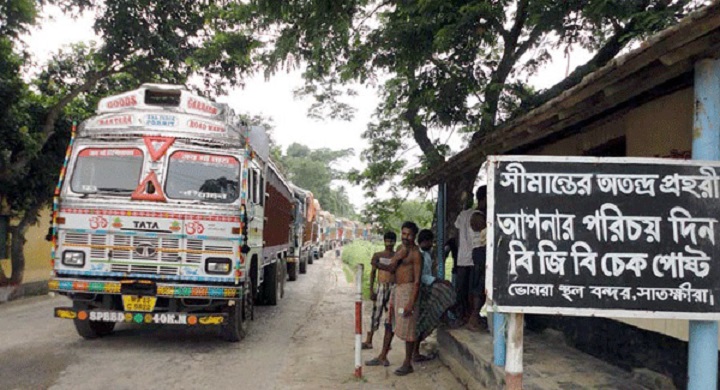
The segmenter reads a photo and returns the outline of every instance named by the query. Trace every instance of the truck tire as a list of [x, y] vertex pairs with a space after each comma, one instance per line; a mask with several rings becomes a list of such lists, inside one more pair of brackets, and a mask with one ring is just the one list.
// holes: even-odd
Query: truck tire
[[277, 277], [278, 277], [279, 288], [278, 299], [284, 298], [284, 293], [285, 293], [284, 289], [287, 278], [287, 263], [286, 258], [280, 259], [280, 264], [277, 269], [278, 273]]
[[272, 306], [276, 306], [278, 301], [279, 290], [278, 269], [278, 262], [274, 262], [264, 267], [264, 282], [262, 286], [262, 300], [263, 304]]
[[302, 255], [299, 259], [298, 267], [299, 269], [299, 273], [302, 274], [306, 274], [307, 272], [307, 257], [302, 257]]
[[223, 311], [227, 314], [227, 320], [221, 327], [220, 331], [223, 339], [229, 342], [239, 342], [246, 336], [247, 330], [246, 326], [247, 322], [246, 313], [246, 302], [248, 299], [244, 296], [242, 300], [236, 302], [236, 304], [232, 306], [226, 306]]
[[289, 263], [287, 265], [287, 269], [288, 277], [289, 281], [296, 281], [298, 276], [298, 266], [300, 261], [299, 257], [297, 262]]
[[[93, 339], [109, 335], [113, 333], [116, 323], [114, 322], [97, 322], [86, 320], [82, 321], [75, 318], [73, 321], [77, 332], [80, 336], [86, 339]], [[86, 302], [73, 301], [73, 308], [75, 311], [82, 310], [87, 310], [92, 307]]]

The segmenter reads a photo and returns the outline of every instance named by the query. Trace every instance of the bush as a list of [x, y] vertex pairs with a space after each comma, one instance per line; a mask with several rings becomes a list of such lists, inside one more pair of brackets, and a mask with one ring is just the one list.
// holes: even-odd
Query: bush
[[353, 276], [356, 271], [358, 264], [363, 264], [364, 268], [363, 283], [363, 295], [366, 299], [370, 297], [369, 285], [371, 269], [372, 268], [370, 262], [373, 254], [383, 250], [383, 245], [380, 243], [374, 243], [369, 241], [357, 240], [343, 247], [342, 256], [342, 260], [345, 265]]

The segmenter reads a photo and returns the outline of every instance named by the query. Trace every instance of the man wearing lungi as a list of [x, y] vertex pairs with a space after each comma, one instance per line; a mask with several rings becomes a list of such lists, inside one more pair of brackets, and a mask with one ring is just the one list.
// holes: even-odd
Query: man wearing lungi
[[406, 355], [402, 366], [395, 371], [396, 375], [402, 376], [413, 372], [412, 360], [416, 337], [416, 324], [419, 312], [417, 308], [420, 286], [420, 280], [422, 265], [421, 255], [415, 242], [415, 238], [418, 232], [418, 226], [412, 222], [406, 222], [402, 225], [401, 236], [403, 245], [391, 260], [389, 265], [385, 265], [376, 260], [374, 266], [382, 270], [387, 270], [395, 274], [396, 285], [393, 293], [394, 297], [392, 306], [393, 314], [393, 331], [396, 336], [406, 342]]
[[424, 229], [418, 233], [418, 244], [423, 261], [422, 265], [421, 282], [419, 304], [419, 315], [416, 328], [417, 339], [413, 356], [413, 362], [421, 362], [433, 359], [436, 356], [427, 356], [420, 354], [420, 343], [432, 333], [436, 329], [445, 313], [456, 302], [456, 295], [452, 285], [449, 281], [436, 278], [438, 265], [431, 253], [433, 245], [434, 235], [430, 230]]
[[[370, 331], [368, 331], [366, 341], [362, 343], [362, 349], [372, 349], [372, 341], [374, 333], [378, 331], [382, 317], [384, 312], [387, 317], [388, 308], [391, 296], [391, 292], [395, 282], [394, 275], [387, 271], [379, 270], [374, 265], [371, 271], [369, 288], [371, 292], [371, 299], [373, 302]], [[384, 234], [384, 251], [375, 253], [372, 257], [371, 264], [377, 259], [380, 263], [389, 264], [390, 260], [395, 255], [395, 246], [397, 238], [395, 232], [389, 231]], [[392, 337], [392, 330], [390, 326], [385, 332], [385, 338]], [[377, 278], [377, 291], [375, 288], [375, 282]], [[382, 364], [386, 360], [381, 360]]]

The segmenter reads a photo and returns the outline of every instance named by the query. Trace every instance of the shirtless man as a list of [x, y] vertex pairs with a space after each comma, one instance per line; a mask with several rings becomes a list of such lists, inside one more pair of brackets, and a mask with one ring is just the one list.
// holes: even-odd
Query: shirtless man
[[[388, 315], [388, 307], [391, 295], [392, 288], [395, 282], [394, 275], [387, 271], [379, 270], [375, 267], [372, 267], [370, 278], [370, 285], [371, 299], [373, 302], [370, 331], [368, 331], [366, 341], [362, 343], [362, 349], [372, 349], [372, 341], [374, 333], [378, 331], [383, 314]], [[384, 251], [375, 253], [372, 257], [371, 264], [377, 259], [381, 262], [388, 263], [395, 253], [395, 246], [397, 238], [395, 232], [389, 231], [384, 234]], [[385, 337], [392, 337], [392, 330], [390, 326], [386, 326]], [[377, 279], [377, 291], [374, 284]]]
[[404, 222], [401, 231], [402, 246], [393, 257], [388, 265], [381, 264], [378, 260], [374, 260], [373, 266], [394, 273], [396, 283], [391, 311], [394, 321], [393, 326], [394, 334], [399, 338], [405, 341], [406, 347], [406, 355], [403, 365], [395, 371], [396, 375], [402, 376], [413, 372], [412, 360], [416, 338], [416, 323], [418, 315], [417, 306], [420, 288], [422, 261], [421, 255], [415, 242], [415, 238], [418, 232], [418, 226], [412, 222]]

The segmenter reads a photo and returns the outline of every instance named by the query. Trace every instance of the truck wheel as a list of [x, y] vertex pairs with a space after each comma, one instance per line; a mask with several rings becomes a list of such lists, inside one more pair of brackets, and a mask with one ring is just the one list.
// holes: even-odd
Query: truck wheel
[[[109, 335], [113, 333], [116, 322], [97, 322], [86, 320], [82, 321], [75, 318], [73, 321], [77, 332], [80, 336], [86, 339], [93, 339]], [[91, 308], [89, 304], [85, 302], [81, 302], [73, 301], [73, 308], [75, 311], [82, 310], [87, 310]]]
[[298, 265], [299, 267], [299, 273], [302, 274], [306, 274], [307, 272], [307, 258], [305, 257], [301, 257], [300, 256]]
[[262, 303], [272, 306], [278, 305], [277, 304], [279, 292], [278, 279], [278, 262], [276, 262], [264, 267], [265, 276], [262, 291]]
[[298, 262], [288, 263], [287, 265], [287, 269], [288, 277], [289, 281], [296, 281], [298, 276], [298, 265], [300, 261], [298, 257]]
[[244, 298], [240, 301], [237, 301], [235, 305], [226, 307], [223, 311], [227, 314], [227, 320], [221, 327], [221, 335], [223, 339], [229, 342], [238, 342], [246, 336], [246, 329], [245, 306], [245, 301], [248, 300]]
[[254, 289], [250, 289], [249, 285], [246, 281], [245, 288], [246, 294], [244, 294], [243, 315], [243, 321], [254, 320], [254, 301], [255, 303], [254, 294]]

